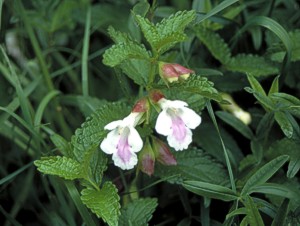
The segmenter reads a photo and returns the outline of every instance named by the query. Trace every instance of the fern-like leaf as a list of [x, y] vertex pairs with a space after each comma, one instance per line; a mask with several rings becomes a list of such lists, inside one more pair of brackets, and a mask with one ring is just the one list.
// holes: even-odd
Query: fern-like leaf
[[267, 61], [264, 57], [252, 55], [240, 54], [234, 57], [233, 57], [229, 63], [225, 65], [228, 70], [232, 71], [236, 71], [244, 73], [248, 73], [252, 75], [257, 77], [261, 76], [265, 76], [269, 75], [276, 74], [279, 72], [277, 67], [275, 67], [272, 63]]
[[220, 35], [213, 31], [201, 25], [199, 25], [195, 27], [195, 31], [197, 36], [200, 40], [208, 49], [215, 58], [223, 64], [225, 65], [229, 63], [231, 59], [231, 52], [227, 44], [220, 36]]

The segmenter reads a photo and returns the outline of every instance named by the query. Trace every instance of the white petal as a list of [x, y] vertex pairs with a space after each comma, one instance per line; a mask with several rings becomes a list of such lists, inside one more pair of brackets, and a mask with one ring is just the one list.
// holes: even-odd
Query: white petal
[[142, 149], [143, 145], [143, 142], [139, 134], [135, 128], [133, 127], [129, 127], [130, 131], [128, 138], [128, 144], [130, 145], [132, 153], [133, 152], [138, 152]]
[[107, 124], [104, 128], [104, 129], [108, 130], [112, 130], [121, 125], [122, 124], [122, 120], [116, 120], [118, 121], [113, 121]]
[[190, 129], [186, 128], [186, 136], [184, 140], [183, 141], [179, 141], [172, 135], [174, 134], [170, 134], [167, 138], [169, 146], [173, 147], [176, 151], [180, 151], [188, 148], [189, 145], [192, 141], [192, 133]]
[[194, 111], [188, 108], [185, 107], [181, 109], [183, 111], [180, 111], [180, 116], [184, 122], [187, 127], [191, 129], [195, 129], [196, 127], [200, 125], [201, 121], [201, 117]]
[[155, 128], [157, 132], [158, 133], [167, 136], [172, 133], [172, 122], [171, 117], [167, 114], [166, 110], [162, 110], [158, 116], [156, 123]]
[[106, 138], [104, 138], [104, 139], [100, 145], [100, 147], [102, 150], [104, 152], [108, 154], [112, 154], [116, 152], [117, 150], [117, 145], [120, 138], [120, 136], [117, 131], [118, 130], [114, 130], [110, 132], [109, 132]]
[[138, 162], [137, 155], [135, 153], [131, 153], [131, 156], [128, 162], [123, 162], [121, 158], [116, 154], [118, 153], [114, 153], [112, 157], [113, 160], [115, 165], [119, 167], [124, 170], [128, 170], [134, 168], [134, 167], [137, 163]]
[[164, 98], [163, 98], [159, 101], [158, 102], [158, 103], [161, 107], [162, 109], [173, 108], [181, 108], [188, 105], [187, 104], [187, 103], [183, 101], [177, 100], [174, 101], [168, 100]]

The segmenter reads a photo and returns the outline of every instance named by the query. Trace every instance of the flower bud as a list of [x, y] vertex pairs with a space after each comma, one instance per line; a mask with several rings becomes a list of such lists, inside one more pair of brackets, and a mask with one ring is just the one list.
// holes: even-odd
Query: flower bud
[[164, 80], [170, 83], [175, 82], [173, 81], [178, 81], [179, 78], [186, 80], [189, 77], [190, 73], [194, 73], [194, 71], [190, 69], [184, 67], [180, 65], [175, 63], [171, 63], [159, 62], [159, 74], [163, 80]]
[[147, 139], [146, 143], [143, 148], [139, 155], [139, 163], [138, 167], [141, 171], [145, 173], [149, 176], [153, 175], [154, 171], [155, 161], [155, 156], [151, 146], [148, 140]]
[[177, 162], [175, 158], [171, 152], [166, 144], [157, 138], [153, 137], [153, 147], [155, 154], [156, 159], [161, 163], [164, 165], [177, 165]]
[[136, 104], [134, 106], [132, 110], [132, 112], [139, 112], [137, 113], [146, 112], [149, 108], [149, 104], [147, 98], [143, 98], [139, 100], [138, 100]]
[[155, 103], [156, 103], [160, 100], [165, 97], [163, 93], [161, 91], [157, 90], [152, 90], [149, 95], [151, 100]]
[[249, 125], [251, 122], [251, 116], [249, 112], [243, 110], [233, 99], [229, 94], [223, 93], [222, 94], [222, 98], [227, 101], [231, 103], [229, 104], [220, 104], [221, 108], [225, 110], [226, 110], [231, 113], [237, 118], [241, 120], [245, 125]]

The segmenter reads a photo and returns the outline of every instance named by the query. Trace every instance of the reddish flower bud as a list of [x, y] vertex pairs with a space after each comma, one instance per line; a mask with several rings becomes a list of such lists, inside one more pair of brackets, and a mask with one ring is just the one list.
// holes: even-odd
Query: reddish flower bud
[[155, 161], [155, 156], [151, 146], [148, 140], [147, 140], [145, 145], [144, 146], [142, 150], [139, 154], [139, 163], [138, 167], [141, 171], [145, 173], [149, 176], [153, 175], [154, 171]]
[[159, 74], [162, 78], [163, 79], [171, 83], [175, 81], [178, 81], [179, 78], [186, 80], [189, 77], [190, 73], [194, 73], [194, 71], [190, 69], [184, 67], [178, 64], [173, 63], [169, 63], [159, 62]]
[[177, 162], [175, 158], [171, 152], [168, 146], [163, 142], [157, 138], [153, 137], [153, 146], [155, 154], [157, 160], [164, 165], [177, 165]]
[[151, 99], [154, 103], [156, 103], [161, 99], [165, 97], [163, 93], [161, 91], [157, 90], [152, 90], [149, 95]]
[[147, 98], [143, 98], [139, 100], [138, 100], [136, 104], [134, 106], [132, 110], [132, 112], [146, 112], [149, 108], [149, 104]]

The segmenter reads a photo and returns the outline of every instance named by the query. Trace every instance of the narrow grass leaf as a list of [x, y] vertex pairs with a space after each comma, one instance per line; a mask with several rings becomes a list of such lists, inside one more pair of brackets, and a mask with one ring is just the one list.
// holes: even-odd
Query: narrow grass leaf
[[241, 192], [241, 196], [248, 194], [252, 192], [253, 188], [264, 183], [274, 175], [282, 166], [289, 158], [287, 155], [283, 155], [274, 159], [266, 164], [258, 170], [248, 179]]
[[237, 2], [239, 1], [237, 0], [227, 0], [223, 1], [215, 7], [203, 17], [201, 17], [197, 18], [196, 23], [200, 23], [205, 20], [218, 13], [224, 9]]
[[84, 35], [83, 45], [82, 56], [82, 72], [81, 70], [82, 76], [82, 86], [83, 96], [85, 96], [85, 97], [89, 95], [88, 73], [88, 61], [89, 43], [90, 33], [91, 15], [91, 7], [92, 6], [88, 5], [86, 16], [85, 30]]
[[73, 181], [65, 181], [65, 184], [70, 195], [77, 209], [81, 216], [84, 221], [85, 225], [94, 226], [96, 226], [96, 223], [95, 223], [86, 207], [84, 206], [80, 198], [80, 195]]
[[41, 101], [37, 109], [34, 119], [34, 126], [37, 126], [38, 129], [41, 122], [44, 111], [48, 104], [51, 100], [53, 98], [59, 94], [60, 92], [56, 90], [52, 90], [54, 91], [50, 91]]
[[0, 186], [7, 182], [11, 180], [18, 175], [27, 169], [31, 166], [32, 166], [32, 163], [34, 162], [31, 162], [23, 166], [17, 170], [1, 179], [0, 180]]
[[184, 181], [182, 185], [188, 190], [196, 194], [206, 197], [214, 199], [217, 199], [225, 201], [230, 201], [237, 200], [238, 198], [237, 194], [230, 189], [226, 187], [214, 184], [197, 181]]
[[288, 212], [288, 208], [290, 200], [288, 199], [284, 199], [278, 210], [278, 212], [271, 225], [272, 226], [280, 226], [285, 225], [286, 219]]

